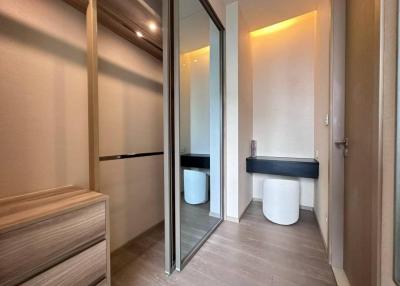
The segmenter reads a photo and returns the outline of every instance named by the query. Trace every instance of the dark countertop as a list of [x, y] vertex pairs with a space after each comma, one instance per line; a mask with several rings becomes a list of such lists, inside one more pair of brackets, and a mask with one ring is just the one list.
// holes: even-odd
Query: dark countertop
[[246, 159], [264, 160], [282, 161], [289, 162], [297, 162], [314, 163], [318, 163], [318, 161], [316, 159], [312, 158], [300, 158], [282, 157], [264, 156], [257, 156], [255, 157], [249, 157]]
[[181, 154], [181, 167], [191, 168], [210, 169], [210, 155], [208, 154]]
[[319, 163], [316, 159], [312, 158], [298, 158], [282, 157], [260, 156], [255, 157], [248, 157], [246, 160], [246, 169], [248, 173], [256, 173], [276, 175], [295, 177], [311, 178], [316, 179], [319, 177]]

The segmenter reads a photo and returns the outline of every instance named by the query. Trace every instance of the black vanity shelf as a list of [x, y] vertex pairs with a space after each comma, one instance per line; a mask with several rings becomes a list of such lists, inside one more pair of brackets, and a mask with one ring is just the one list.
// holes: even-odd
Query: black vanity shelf
[[210, 155], [208, 154], [182, 154], [181, 157], [181, 167], [192, 168], [206, 169], [210, 169]]
[[255, 157], [250, 157], [246, 159], [246, 171], [249, 173], [256, 173], [276, 175], [284, 176], [297, 177], [317, 179], [319, 176], [319, 163], [317, 160], [309, 158], [294, 158], [278, 157], [259, 156]]

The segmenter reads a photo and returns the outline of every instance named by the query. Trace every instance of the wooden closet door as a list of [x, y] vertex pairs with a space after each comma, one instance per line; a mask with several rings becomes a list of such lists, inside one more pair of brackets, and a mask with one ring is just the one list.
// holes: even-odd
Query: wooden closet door
[[344, 237], [344, 268], [351, 284], [355, 286], [377, 285], [378, 237], [379, 189], [378, 185], [379, 181], [379, 103], [379, 1], [371, 0], [352, 0], [347, 2], [347, 36], [346, 93], [346, 135], [349, 141], [348, 153], [345, 162], [345, 214]]

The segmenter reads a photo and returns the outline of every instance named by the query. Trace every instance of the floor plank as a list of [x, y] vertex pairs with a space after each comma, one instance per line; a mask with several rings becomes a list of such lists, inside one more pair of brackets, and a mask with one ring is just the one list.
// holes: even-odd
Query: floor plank
[[133, 241], [122, 249], [112, 255], [112, 285], [121, 286], [137, 285], [142, 286], [162, 285], [225, 286], [262, 286], [307, 286], [337, 286], [331, 267], [329, 265], [323, 242], [313, 212], [301, 211], [300, 221], [292, 226], [279, 226], [268, 221], [263, 216], [261, 203], [253, 202], [239, 224], [224, 221], [221, 225], [204, 245], [181, 273], [177, 272], [168, 277], [164, 273], [164, 247], [163, 226], [161, 225]]

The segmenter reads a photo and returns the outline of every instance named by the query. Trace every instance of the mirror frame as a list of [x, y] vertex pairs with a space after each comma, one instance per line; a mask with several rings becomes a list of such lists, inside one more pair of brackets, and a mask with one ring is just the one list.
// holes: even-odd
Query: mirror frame
[[180, 176], [181, 172], [180, 159], [180, 140], [179, 136], [180, 124], [180, 118], [179, 114], [180, 106], [180, 99], [179, 88], [180, 84], [179, 77], [180, 72], [179, 65], [180, 56], [179, 52], [179, 5], [176, 5], [178, 0], [170, 0], [172, 2], [172, 18], [170, 23], [172, 26], [172, 34], [170, 34], [170, 51], [169, 56], [172, 57], [170, 70], [173, 74], [170, 84], [172, 85], [169, 96], [171, 97], [169, 103], [172, 109], [170, 112], [172, 116], [171, 126], [174, 131], [170, 138], [170, 146], [173, 146], [174, 151], [173, 158], [173, 169], [170, 170], [170, 173], [173, 178], [174, 184], [170, 190], [173, 194], [170, 207], [174, 210], [175, 222], [174, 226], [175, 234], [175, 240], [174, 244], [175, 254], [175, 267], [177, 271], [182, 271], [191, 259], [223, 221], [224, 219], [224, 127], [225, 91], [225, 28], [208, 0], [198, 0], [206, 12], [217, 28], [220, 34], [220, 68], [221, 84], [220, 88], [221, 100], [221, 114], [220, 118], [221, 136], [221, 153], [220, 162], [221, 166], [220, 170], [221, 182], [221, 197], [220, 202], [221, 218], [218, 223], [214, 225], [188, 254], [182, 260], [181, 253], [181, 247], [180, 232], [181, 228], [180, 217], [180, 201], [181, 191]]

